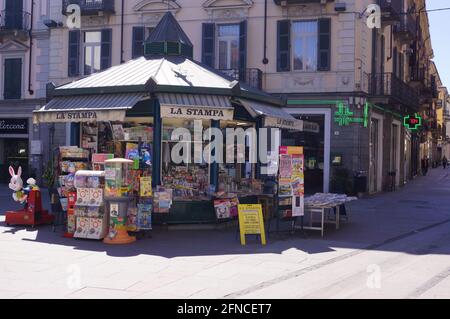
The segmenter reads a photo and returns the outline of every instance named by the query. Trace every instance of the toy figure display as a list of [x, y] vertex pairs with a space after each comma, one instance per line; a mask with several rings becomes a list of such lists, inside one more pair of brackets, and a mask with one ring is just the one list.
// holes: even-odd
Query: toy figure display
[[108, 235], [104, 241], [107, 244], [127, 244], [135, 242], [136, 238], [128, 235], [127, 228], [127, 216], [129, 203], [133, 195], [133, 189], [131, 181], [131, 169], [134, 164], [133, 160], [123, 159], [113, 159], [105, 161], [105, 197], [110, 216], [110, 230]]
[[13, 196], [14, 201], [19, 203], [25, 205], [24, 209], [19, 211], [12, 211], [6, 212], [6, 219], [5, 221], [7, 225], [16, 225], [33, 226], [45, 224], [51, 224], [54, 220], [54, 216], [49, 214], [47, 210], [43, 210], [42, 205], [41, 193], [39, 188], [36, 184], [35, 180], [31, 178], [27, 180], [28, 187], [23, 188], [23, 182], [21, 177], [22, 173], [22, 169], [20, 166], [16, 175], [13, 167], [9, 167], [9, 172], [11, 176], [11, 180], [9, 186], [10, 189], [14, 191]]

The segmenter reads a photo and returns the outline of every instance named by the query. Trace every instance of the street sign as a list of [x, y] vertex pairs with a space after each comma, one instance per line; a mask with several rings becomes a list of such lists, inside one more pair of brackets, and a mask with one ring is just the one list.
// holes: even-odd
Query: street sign
[[404, 118], [404, 126], [408, 129], [412, 131], [417, 130], [422, 126], [422, 118], [420, 115], [416, 114], [411, 116], [409, 115]]
[[241, 240], [242, 245], [246, 246], [246, 235], [260, 235], [261, 239], [262, 245], [266, 245], [266, 238], [265, 233], [264, 222], [261, 205], [238, 205], [239, 215], [239, 220]]

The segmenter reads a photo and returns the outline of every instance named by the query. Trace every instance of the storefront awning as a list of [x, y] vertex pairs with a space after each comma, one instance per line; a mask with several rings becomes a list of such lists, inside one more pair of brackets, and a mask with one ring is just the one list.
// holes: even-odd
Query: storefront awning
[[264, 116], [264, 126], [267, 127], [281, 128], [285, 129], [303, 131], [303, 121], [297, 119], [282, 109], [274, 106], [244, 99], [239, 99], [239, 101], [245, 109], [249, 112], [252, 117]]
[[202, 119], [211, 120], [233, 120], [234, 112], [229, 96], [190, 94], [164, 93], [158, 93], [157, 97], [161, 106], [161, 117], [166, 118]]
[[124, 94], [110, 94], [56, 97], [41, 109], [33, 113], [34, 123], [56, 123], [104, 121], [124, 121], [126, 115], [126, 111], [134, 107], [137, 103], [145, 98], [145, 94], [141, 93], [128, 93]]

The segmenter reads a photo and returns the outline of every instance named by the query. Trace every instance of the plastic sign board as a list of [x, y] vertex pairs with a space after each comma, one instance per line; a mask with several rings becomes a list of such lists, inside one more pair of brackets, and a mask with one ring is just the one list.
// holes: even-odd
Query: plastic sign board
[[409, 115], [404, 118], [404, 126], [410, 130], [414, 131], [419, 129], [422, 125], [422, 117], [417, 114], [416, 114], [412, 116]]
[[304, 216], [304, 194], [305, 190], [304, 179], [304, 147], [290, 147], [282, 146], [280, 149], [280, 159], [279, 182], [279, 194], [283, 197], [292, 196], [292, 208], [290, 213], [285, 217], [300, 217]]
[[241, 243], [244, 247], [246, 244], [246, 235], [260, 235], [262, 245], [267, 245], [266, 239], [264, 223], [263, 215], [262, 210], [262, 205], [258, 204], [258, 205], [249, 204], [251, 205], [238, 205], [239, 216], [239, 220]]

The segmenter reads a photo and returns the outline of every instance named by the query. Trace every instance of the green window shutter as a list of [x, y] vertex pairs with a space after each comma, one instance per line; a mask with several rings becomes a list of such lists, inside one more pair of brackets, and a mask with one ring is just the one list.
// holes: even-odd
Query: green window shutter
[[109, 68], [112, 64], [112, 29], [104, 29], [102, 30], [101, 39], [101, 70], [104, 70]]
[[71, 77], [76, 77], [80, 76], [80, 48], [81, 44], [80, 42], [81, 32], [78, 30], [72, 30], [74, 31], [69, 31], [69, 41], [68, 64], [68, 76]]
[[291, 38], [290, 33], [291, 25], [290, 20], [281, 20], [277, 22], [277, 32], [278, 36], [277, 45], [277, 71], [280, 72], [290, 71], [291, 49]]
[[318, 71], [329, 71], [331, 67], [331, 19], [327, 18], [319, 19], [318, 24], [319, 29], [318, 40]]
[[4, 64], [4, 99], [22, 99], [22, 59], [18, 58], [14, 58], [12, 59], [5, 59]]
[[394, 48], [393, 51], [393, 71], [394, 75], [398, 77], [399, 76], [398, 69], [398, 63], [397, 59], [398, 57], [397, 48]]
[[239, 66], [240, 70], [239, 74], [240, 76], [240, 80], [245, 81], [246, 70], [247, 66], [247, 25], [248, 25], [247, 21], [242, 21], [240, 24], [240, 29], [239, 50]]
[[9, 29], [15, 29], [22, 30], [24, 26], [23, 13], [24, 7], [23, 0], [6, 0], [4, 6], [5, 11], [3, 12], [4, 18], [4, 24], [2, 27]]
[[144, 56], [144, 47], [145, 27], [141, 26], [137, 26], [139, 27], [133, 27], [132, 36], [132, 59], [138, 58]]
[[202, 28], [202, 63], [203, 63], [213, 68], [215, 67], [215, 24], [211, 23], [203, 23]]

